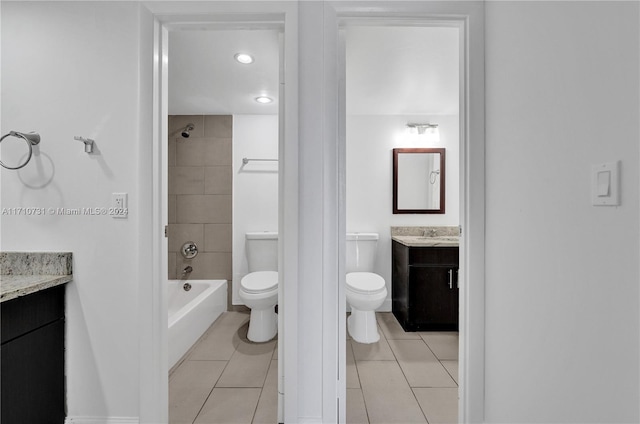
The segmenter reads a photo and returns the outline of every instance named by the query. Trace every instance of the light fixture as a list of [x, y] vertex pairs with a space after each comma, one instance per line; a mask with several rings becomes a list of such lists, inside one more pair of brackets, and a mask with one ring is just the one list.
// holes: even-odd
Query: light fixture
[[410, 131], [417, 131], [418, 136], [424, 136], [425, 140], [431, 142], [436, 142], [436, 143], [440, 141], [439, 133], [438, 124], [422, 123], [407, 123], [406, 127], [408, 127]]
[[264, 96], [260, 96], [255, 98], [255, 101], [262, 104], [268, 104], [274, 101], [270, 97]]
[[254, 60], [252, 56], [248, 54], [244, 53], [238, 53], [234, 55], [235, 60], [238, 62], [242, 64], [249, 64], [253, 63]]

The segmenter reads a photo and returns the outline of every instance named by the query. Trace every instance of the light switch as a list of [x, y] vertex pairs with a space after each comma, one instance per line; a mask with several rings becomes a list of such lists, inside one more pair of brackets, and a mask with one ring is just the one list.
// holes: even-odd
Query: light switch
[[598, 197], [604, 197], [609, 195], [610, 191], [610, 178], [611, 172], [607, 170], [603, 171], [597, 171], [597, 193]]
[[598, 206], [615, 206], [620, 204], [619, 193], [619, 175], [620, 161], [604, 163], [592, 166], [592, 204]]

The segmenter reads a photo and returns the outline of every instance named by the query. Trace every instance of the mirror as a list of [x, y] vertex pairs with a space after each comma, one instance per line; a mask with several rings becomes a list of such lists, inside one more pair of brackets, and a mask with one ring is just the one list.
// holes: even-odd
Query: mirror
[[393, 214], [445, 214], [445, 148], [395, 148], [393, 152]]

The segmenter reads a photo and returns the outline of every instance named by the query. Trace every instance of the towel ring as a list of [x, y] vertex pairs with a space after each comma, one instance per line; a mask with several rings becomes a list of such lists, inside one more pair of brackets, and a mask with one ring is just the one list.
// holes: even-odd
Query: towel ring
[[28, 155], [24, 163], [15, 167], [7, 166], [0, 159], [0, 165], [6, 169], [15, 170], [20, 169], [26, 165], [30, 161], [33, 151], [33, 146], [39, 144], [40, 140], [40, 135], [36, 133], [24, 133], [13, 131], [11, 131], [7, 134], [3, 135], [0, 139], [0, 144], [6, 137], [11, 136], [21, 138], [26, 141], [29, 151]]

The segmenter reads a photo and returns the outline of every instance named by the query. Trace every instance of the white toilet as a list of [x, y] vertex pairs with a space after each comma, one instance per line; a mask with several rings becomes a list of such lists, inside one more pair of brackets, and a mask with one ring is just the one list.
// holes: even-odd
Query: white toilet
[[249, 327], [247, 336], [250, 341], [257, 342], [265, 342], [271, 340], [277, 334], [277, 315], [274, 310], [278, 300], [278, 234], [274, 232], [255, 232], [245, 234], [245, 248], [247, 257], [249, 273], [242, 278], [240, 284], [239, 295], [245, 305], [251, 309]]
[[387, 291], [385, 281], [381, 276], [372, 272], [375, 263], [378, 234], [374, 233], [347, 233], [346, 240], [346, 249], [347, 253], [346, 264], [346, 298], [351, 308], [351, 314], [347, 322], [347, 328], [350, 335], [356, 342], [368, 344], [377, 342], [380, 338], [377, 328], [375, 310], [382, 305], [387, 296]]

